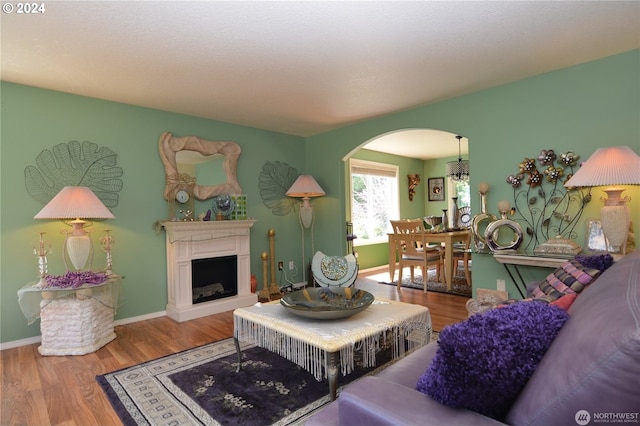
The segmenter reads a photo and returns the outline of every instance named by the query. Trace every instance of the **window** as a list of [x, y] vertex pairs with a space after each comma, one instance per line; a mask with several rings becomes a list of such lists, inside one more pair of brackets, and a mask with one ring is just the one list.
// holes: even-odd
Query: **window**
[[453, 204], [452, 197], [458, 197], [457, 203], [458, 207], [471, 206], [470, 187], [468, 180], [464, 181], [456, 181], [447, 177], [448, 185], [448, 193], [452, 194], [448, 201], [448, 207], [450, 212], [453, 211]]
[[354, 159], [350, 159], [350, 180], [351, 220], [354, 234], [358, 237], [353, 243], [359, 245], [387, 242], [387, 233], [391, 231], [390, 219], [399, 217], [398, 166]]

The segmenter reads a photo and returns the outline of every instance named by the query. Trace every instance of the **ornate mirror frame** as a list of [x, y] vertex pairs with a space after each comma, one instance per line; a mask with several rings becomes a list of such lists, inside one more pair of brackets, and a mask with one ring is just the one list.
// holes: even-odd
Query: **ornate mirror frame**
[[210, 141], [194, 136], [176, 137], [170, 132], [164, 132], [159, 139], [159, 153], [165, 169], [165, 177], [166, 183], [164, 193], [165, 200], [169, 201], [172, 193], [182, 180], [178, 168], [176, 158], [177, 153], [184, 150], [194, 151], [206, 156], [219, 154], [225, 156], [223, 166], [226, 176], [226, 183], [217, 185], [195, 185], [193, 194], [196, 199], [203, 201], [222, 194], [242, 194], [242, 189], [237, 179], [237, 165], [241, 152], [241, 148], [237, 143], [229, 141]]

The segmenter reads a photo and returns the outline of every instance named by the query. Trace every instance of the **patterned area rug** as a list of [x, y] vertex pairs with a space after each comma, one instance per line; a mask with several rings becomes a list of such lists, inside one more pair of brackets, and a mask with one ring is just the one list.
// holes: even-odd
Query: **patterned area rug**
[[[238, 363], [233, 339], [227, 339], [96, 377], [98, 381], [124, 425], [257, 425], [299, 425], [315, 411], [330, 401], [327, 381], [318, 382], [310, 373], [276, 354], [252, 345], [243, 345], [241, 372], [235, 373]], [[355, 371], [347, 376], [339, 375], [338, 386], [343, 386], [367, 374], [373, 374], [391, 364], [391, 350], [383, 348], [377, 356], [378, 367], [364, 368], [357, 358]]]
[[[458, 268], [453, 278], [452, 290], [448, 290], [446, 284], [436, 280], [436, 273], [435, 269], [429, 269], [428, 273], [427, 290], [435, 292], [458, 295], [471, 298], [472, 294], [472, 288], [467, 282], [465, 277], [463, 268]], [[405, 268], [403, 272], [403, 278], [401, 286], [409, 288], [423, 289], [424, 287], [422, 274], [420, 269], [416, 268], [414, 275], [414, 280], [412, 283], [410, 276], [409, 269]], [[383, 284], [392, 285], [396, 285], [398, 282], [389, 282], [389, 273], [384, 273], [366, 277], [375, 280]], [[472, 275], [472, 270], [469, 274]]]

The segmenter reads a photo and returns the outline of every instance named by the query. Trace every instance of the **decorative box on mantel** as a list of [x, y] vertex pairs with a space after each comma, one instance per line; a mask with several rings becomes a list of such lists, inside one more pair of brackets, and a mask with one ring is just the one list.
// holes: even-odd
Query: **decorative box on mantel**
[[166, 221], [161, 223], [166, 233], [168, 300], [166, 311], [169, 317], [179, 322], [253, 305], [257, 302], [257, 295], [251, 292], [250, 277], [250, 229], [256, 220], [224, 220], [222, 221], [205, 221], [183, 222]]

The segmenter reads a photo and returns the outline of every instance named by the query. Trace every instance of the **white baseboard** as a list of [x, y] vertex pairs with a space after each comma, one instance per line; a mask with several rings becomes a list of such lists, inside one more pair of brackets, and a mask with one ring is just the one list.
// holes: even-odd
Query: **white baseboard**
[[[121, 319], [114, 321], [114, 326], [124, 325], [146, 320], [166, 316], [166, 311], [158, 311], [160, 312], [151, 313], [143, 315]], [[3, 343], [0, 343], [0, 351], [7, 349], [11, 349], [23, 346], [40, 343], [41, 341], [41, 336], [35, 336], [33, 337], [11, 341]]]
[[0, 350], [10, 349], [18, 347], [23, 346], [39, 343], [41, 342], [41, 336], [35, 336], [33, 337], [27, 338], [8, 342], [0, 343]]
[[160, 312], [151, 313], [143, 315], [132, 317], [121, 319], [114, 321], [114, 326], [124, 325], [133, 323], [146, 320], [152, 319], [164, 316], [166, 316], [166, 311], [158, 311]]

